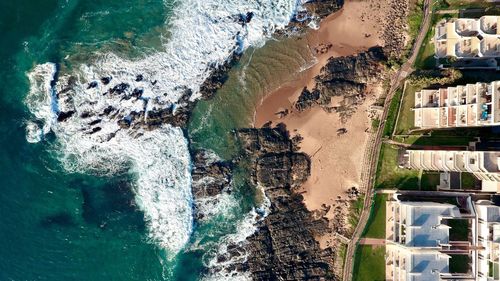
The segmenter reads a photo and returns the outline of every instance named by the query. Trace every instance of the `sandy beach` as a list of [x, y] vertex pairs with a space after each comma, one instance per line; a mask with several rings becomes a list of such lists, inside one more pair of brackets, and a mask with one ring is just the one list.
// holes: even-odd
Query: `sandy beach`
[[[371, 85], [366, 100], [344, 124], [336, 113], [329, 113], [317, 106], [299, 113], [293, 106], [305, 85], [311, 90], [315, 85], [314, 77], [318, 75], [321, 69], [330, 57], [353, 55], [374, 46], [383, 46], [383, 40], [379, 31], [384, 29], [379, 25], [385, 16], [384, 7], [377, 1], [369, 1], [347, 1], [341, 10], [323, 20], [318, 30], [312, 31], [307, 35], [308, 45], [318, 61], [315, 65], [299, 73], [293, 82], [285, 84], [275, 91], [268, 94], [256, 110], [254, 122], [255, 127], [260, 127], [270, 120], [275, 124], [280, 122], [284, 123], [292, 134], [300, 134], [303, 138], [301, 145], [301, 150], [311, 156], [312, 166], [311, 176], [302, 188], [305, 204], [310, 211], [330, 209], [325, 217], [330, 218], [338, 215], [334, 210], [340, 203], [346, 206], [348, 189], [359, 186], [363, 159], [366, 145], [371, 129], [371, 122], [369, 116], [369, 108], [375, 101], [381, 92], [381, 85]], [[289, 114], [282, 118], [275, 113], [288, 109]], [[346, 128], [347, 134], [338, 135], [337, 129]], [[339, 101], [332, 99], [332, 107]], [[341, 208], [348, 212], [349, 208]]]

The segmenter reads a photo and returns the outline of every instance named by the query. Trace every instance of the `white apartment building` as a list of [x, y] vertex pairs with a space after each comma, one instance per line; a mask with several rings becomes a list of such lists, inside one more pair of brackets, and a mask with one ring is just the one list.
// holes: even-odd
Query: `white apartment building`
[[414, 114], [414, 127], [423, 129], [438, 128], [473, 127], [490, 126], [500, 125], [500, 81], [496, 81], [489, 83], [479, 83], [460, 86], [437, 89], [425, 89], [415, 93]]
[[[458, 253], [469, 254], [470, 242], [466, 241], [450, 241], [450, 226], [446, 224], [448, 220], [463, 219], [470, 219], [475, 216], [472, 212], [469, 217], [463, 216], [457, 206], [451, 204], [428, 202], [403, 202], [396, 199], [396, 201], [386, 201], [386, 280], [425, 281], [441, 280], [458, 276], [469, 280], [476, 273], [464, 274], [449, 273], [449, 265], [450, 255]], [[474, 268], [474, 260], [471, 260], [471, 268]], [[469, 199], [467, 204], [471, 205]]]
[[483, 16], [478, 19], [472, 19], [464, 18], [443, 20], [438, 23], [435, 28], [435, 56], [438, 58], [452, 57], [461, 58], [495, 58], [500, 56], [500, 33], [498, 27], [500, 20], [500, 16]]
[[500, 207], [494, 205], [488, 201], [482, 200], [476, 202], [475, 206], [477, 214], [477, 233], [476, 242], [478, 249], [476, 253], [477, 257], [477, 281], [489, 281], [500, 280], [499, 260], [500, 254]]
[[475, 177], [482, 181], [482, 191], [489, 192], [500, 192], [500, 151], [469, 151], [447, 150], [407, 150], [405, 153], [405, 167], [412, 169], [416, 169], [430, 171], [455, 172], [466, 172], [474, 174]]

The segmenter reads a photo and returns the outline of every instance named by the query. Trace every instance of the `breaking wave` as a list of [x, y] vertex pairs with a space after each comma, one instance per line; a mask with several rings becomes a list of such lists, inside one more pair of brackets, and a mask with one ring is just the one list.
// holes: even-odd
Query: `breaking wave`
[[[60, 73], [54, 63], [39, 64], [27, 74], [31, 84], [26, 103], [33, 116], [26, 126], [28, 142], [38, 142], [44, 140], [44, 136], [52, 131], [55, 136], [54, 149], [67, 171], [89, 172], [101, 175], [111, 175], [122, 172], [129, 172], [134, 176], [136, 200], [145, 215], [151, 239], [173, 256], [180, 251], [189, 240], [193, 224], [190, 164], [190, 157], [187, 141], [181, 129], [163, 122], [151, 128], [143, 125], [151, 119], [151, 112], [168, 108], [174, 112], [200, 97], [200, 87], [215, 69], [228, 61], [234, 53], [242, 52], [249, 46], [259, 46], [277, 30], [286, 26], [297, 8], [299, 2], [295, 0], [186, 0], [176, 2], [176, 9], [168, 25], [171, 35], [161, 51], [132, 61], [112, 53], [97, 54], [95, 59], [72, 68], [71, 73]], [[129, 124], [135, 119], [137, 126]]]

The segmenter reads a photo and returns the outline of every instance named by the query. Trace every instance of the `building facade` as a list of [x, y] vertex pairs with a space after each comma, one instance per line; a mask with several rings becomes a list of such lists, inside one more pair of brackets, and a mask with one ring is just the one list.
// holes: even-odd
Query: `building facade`
[[466, 18], [443, 20], [438, 23], [435, 29], [435, 57], [440, 58], [452, 57], [459, 58], [497, 58], [500, 54], [500, 35], [498, 27], [500, 20], [500, 16], [483, 16], [478, 19], [470, 19]]
[[[451, 221], [456, 220], [470, 221], [472, 226], [476, 216], [473, 212], [463, 215], [457, 206], [446, 203], [424, 202], [405, 202], [397, 200], [386, 201], [386, 280], [430, 281], [458, 277], [467, 280], [474, 280], [475, 272], [475, 255], [471, 255], [471, 249], [474, 248], [470, 241], [451, 241], [449, 232], [453, 230]], [[456, 273], [450, 272], [450, 259], [457, 254], [472, 257], [465, 273]], [[470, 198], [466, 203], [471, 206]]]
[[471, 127], [492, 126], [500, 125], [500, 81], [496, 81], [489, 83], [479, 83], [460, 86], [437, 89], [425, 89], [415, 93], [414, 114], [414, 127], [423, 129], [440, 128]]

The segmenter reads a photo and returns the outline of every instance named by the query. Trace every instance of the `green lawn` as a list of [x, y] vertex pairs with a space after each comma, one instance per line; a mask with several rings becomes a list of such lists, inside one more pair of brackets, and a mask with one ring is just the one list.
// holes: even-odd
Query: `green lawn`
[[463, 172], [460, 176], [461, 178], [461, 188], [464, 189], [472, 189], [475, 187], [476, 179], [474, 175], [470, 173]]
[[384, 137], [388, 137], [392, 136], [392, 135], [395, 125], [398, 112], [400, 99], [401, 99], [402, 91], [398, 89], [391, 101], [389, 107], [386, 122], [384, 128], [383, 135]]
[[457, 254], [455, 255], [451, 255], [450, 254], [451, 258], [449, 261], [449, 269], [450, 273], [468, 273], [470, 265], [470, 259], [468, 255], [461, 255]]
[[449, 219], [451, 220], [447, 220], [447, 225], [451, 227], [449, 231], [450, 235], [450, 241], [468, 241], [469, 225], [469, 223], [467, 219]]
[[352, 281], [380, 281], [385, 280], [385, 246], [381, 246], [373, 247], [369, 245], [359, 245], [356, 249], [354, 260], [353, 273]]
[[372, 126], [372, 130], [375, 131], [377, 130], [380, 124], [380, 120], [378, 119], [372, 119], [371, 124]]
[[399, 113], [399, 116], [397, 121], [395, 134], [407, 134], [414, 126], [414, 113], [411, 109], [415, 106], [415, 92], [420, 90], [420, 88], [415, 86], [410, 83], [406, 83], [405, 92], [404, 90], [403, 96], [401, 100], [401, 105]]
[[397, 161], [399, 148], [395, 146], [388, 144], [383, 143], [381, 148], [376, 178], [375, 188], [383, 188], [414, 189], [418, 189], [418, 180], [419, 172], [415, 170], [411, 170], [398, 167]]
[[363, 209], [364, 201], [364, 196], [360, 196], [357, 200], [353, 201], [350, 207], [351, 208], [349, 218], [348, 217], [349, 222], [353, 229], [355, 228], [359, 221], [359, 218]]
[[421, 190], [430, 191], [436, 191], [437, 189], [437, 185], [439, 185], [440, 181], [440, 173], [438, 172], [425, 172], [422, 174], [421, 181]]
[[487, 3], [486, 1], [482, 0], [438, 0], [435, 5], [434, 7], [437, 9], [455, 9], [476, 8], [482, 8], [490, 6], [494, 6], [494, 3]]
[[342, 260], [342, 268], [346, 267], [345, 266], [345, 262], [347, 253], [347, 244], [341, 243], [338, 249], [338, 256], [336, 256]]
[[364, 237], [375, 238], [385, 238], [386, 214], [386, 208], [387, 194], [375, 194], [374, 201], [368, 221], [363, 234]]
[[404, 138], [397, 138], [402, 140], [402, 142], [409, 144], [429, 146], [468, 146], [469, 142], [474, 140], [474, 138], [465, 136], [462, 137], [458, 136], [430, 136], [432, 137], [426, 136], [412, 136]]

